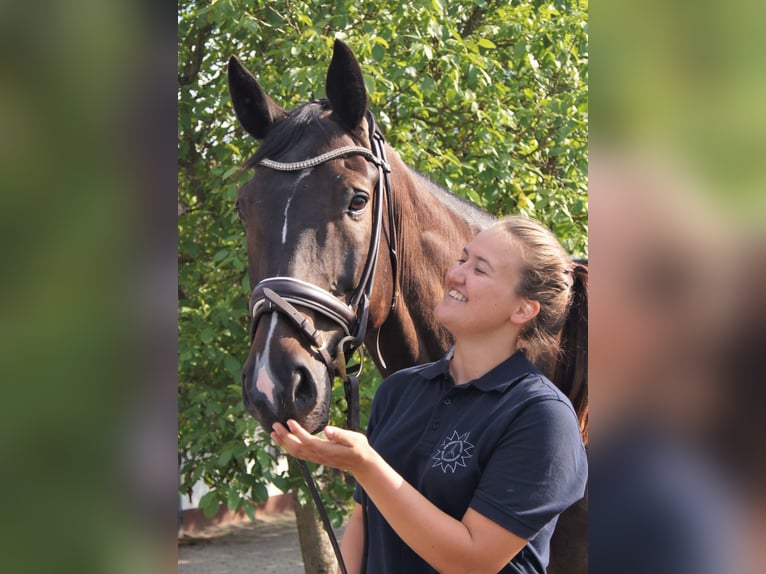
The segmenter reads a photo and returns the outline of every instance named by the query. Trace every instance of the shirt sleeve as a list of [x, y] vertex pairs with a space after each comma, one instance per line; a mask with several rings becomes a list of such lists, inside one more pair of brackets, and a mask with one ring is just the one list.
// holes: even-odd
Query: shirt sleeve
[[[365, 434], [370, 442], [372, 442], [372, 438], [382, 405], [385, 401], [387, 384], [385, 380], [380, 386], [373, 399], [371, 407], [370, 416], [365, 430]], [[357, 482], [353, 495], [354, 502], [361, 503], [361, 489]]]
[[523, 410], [511, 423], [490, 457], [470, 506], [475, 510], [522, 538], [530, 539], [555, 517], [572, 504], [583, 497], [587, 478], [587, 464], [585, 450], [581, 440], [576, 417], [570, 405], [558, 399], [545, 399], [533, 403]]

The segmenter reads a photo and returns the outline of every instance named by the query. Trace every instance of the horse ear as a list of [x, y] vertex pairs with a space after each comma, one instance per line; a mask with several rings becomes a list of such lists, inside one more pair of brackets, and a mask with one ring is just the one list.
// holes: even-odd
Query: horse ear
[[333, 56], [327, 73], [326, 84], [326, 93], [334, 113], [349, 130], [353, 130], [359, 126], [367, 110], [367, 94], [360, 65], [348, 46], [341, 41], [336, 39], [334, 45]]
[[264, 139], [274, 124], [286, 115], [286, 111], [273, 101], [262, 89], [255, 78], [239, 61], [235, 56], [231, 56], [228, 65], [228, 82], [232, 103], [238, 120], [248, 133], [258, 140]]

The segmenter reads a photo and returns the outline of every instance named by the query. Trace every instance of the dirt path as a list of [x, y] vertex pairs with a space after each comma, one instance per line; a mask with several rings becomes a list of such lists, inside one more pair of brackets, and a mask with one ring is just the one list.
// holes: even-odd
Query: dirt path
[[299, 542], [293, 514], [283, 514], [248, 522], [210, 528], [194, 538], [186, 537], [179, 539], [178, 558], [178, 574], [304, 574]]

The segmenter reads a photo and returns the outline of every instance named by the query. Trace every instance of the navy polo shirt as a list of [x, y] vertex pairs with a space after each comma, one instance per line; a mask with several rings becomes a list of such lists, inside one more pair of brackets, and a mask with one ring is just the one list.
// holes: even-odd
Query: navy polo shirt
[[[587, 475], [587, 464], [576, 415], [569, 400], [520, 351], [478, 379], [456, 387], [448, 371], [450, 351], [440, 361], [399, 371], [382, 383], [373, 402], [367, 433], [370, 444], [406, 480], [443, 511], [460, 521], [469, 507], [529, 542], [501, 572], [518, 573], [545, 573], [549, 558], [549, 542], [559, 514], [571, 504], [583, 497]], [[380, 514], [372, 501], [367, 498], [368, 532], [368, 574], [411, 574], [435, 571], [403, 542]], [[362, 493], [357, 489], [355, 500], [360, 503]]]

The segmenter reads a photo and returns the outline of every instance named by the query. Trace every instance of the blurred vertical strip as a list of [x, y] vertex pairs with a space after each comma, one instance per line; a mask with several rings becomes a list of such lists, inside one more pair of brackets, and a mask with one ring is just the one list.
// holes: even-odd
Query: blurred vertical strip
[[592, 572], [756, 573], [766, 571], [766, 401], [764, 337], [766, 330], [766, 125], [766, 66], [766, 4], [751, 0], [617, 2], [591, 4], [590, 163], [589, 168], [591, 293], [589, 347], [591, 420], [590, 561]]
[[[0, 420], [3, 502], [0, 536], [3, 570], [10, 572], [147, 572], [174, 568], [177, 486], [176, 408], [176, 140], [175, 136], [176, 40], [175, 7], [168, 2], [138, 3], [90, 0], [4, 4], [0, 24], [0, 240], [3, 262], [0, 283], [0, 378], [3, 388], [3, 414]], [[165, 531], [167, 543], [160, 549], [160, 530]]]

